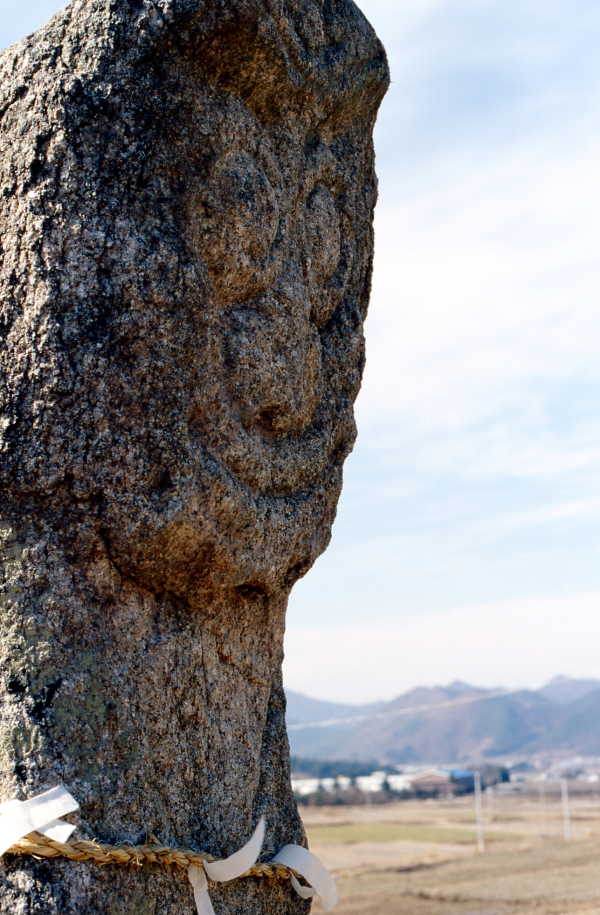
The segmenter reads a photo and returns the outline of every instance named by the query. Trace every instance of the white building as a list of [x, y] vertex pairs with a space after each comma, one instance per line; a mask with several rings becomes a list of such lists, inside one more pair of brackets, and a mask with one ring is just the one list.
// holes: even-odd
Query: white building
[[386, 773], [381, 771], [377, 771], [368, 776], [360, 776], [355, 779], [355, 783], [358, 788], [365, 793], [375, 793], [384, 790], [384, 784], [387, 778]]

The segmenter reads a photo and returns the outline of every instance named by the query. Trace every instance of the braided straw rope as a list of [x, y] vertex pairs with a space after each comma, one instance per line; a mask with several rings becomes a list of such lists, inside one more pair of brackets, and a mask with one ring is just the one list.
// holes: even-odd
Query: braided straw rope
[[[37, 833], [32, 833], [11, 846], [7, 853], [18, 855], [23, 854], [46, 858], [63, 857], [76, 861], [92, 860], [99, 864], [113, 864], [139, 866], [145, 863], [157, 863], [168, 866], [173, 864], [186, 869], [191, 865], [202, 867], [204, 861], [211, 862], [217, 860], [207, 853], [194, 851], [184, 848], [173, 848], [155, 843], [138, 846], [119, 845], [115, 846], [95, 841], [73, 840], [66, 843], [60, 843]], [[281, 865], [258, 862], [240, 876], [247, 877], [251, 876], [271, 878], [290, 879], [290, 869]]]

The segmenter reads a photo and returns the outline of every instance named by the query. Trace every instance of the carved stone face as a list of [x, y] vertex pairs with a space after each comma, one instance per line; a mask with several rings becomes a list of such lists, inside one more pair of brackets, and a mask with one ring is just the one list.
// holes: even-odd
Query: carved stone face
[[[348, 203], [356, 191], [326, 144], [316, 136], [307, 150], [299, 137], [288, 142], [281, 162], [272, 139], [236, 97], [217, 98], [219, 132], [207, 162], [198, 163], [194, 155], [198, 147], [193, 131], [188, 130], [180, 159], [186, 176], [187, 192], [179, 224], [188, 249], [205, 268], [210, 284], [209, 354], [204, 363], [214, 371], [212, 392], [197, 391], [190, 417], [190, 432], [236, 479], [252, 489], [274, 495], [305, 489], [324, 472], [335, 450], [353, 436], [352, 412], [333, 402], [327, 354], [322, 348], [327, 326], [345, 294], [353, 265], [349, 263], [354, 231]], [[360, 330], [356, 328], [354, 363], [360, 362], [362, 342]], [[198, 110], [200, 125], [206, 122]]]
[[[222, 23], [195, 12], [185, 38], [172, 16], [169, 36], [158, 38], [142, 61], [127, 69], [120, 51], [100, 62], [80, 100], [66, 94], [58, 105], [46, 157], [62, 178], [47, 185], [56, 217], [44, 235], [62, 259], [44, 305], [49, 330], [35, 357], [41, 361], [59, 353], [69, 382], [49, 406], [56, 382], [48, 382], [43, 435], [21, 437], [29, 458], [18, 471], [25, 487], [66, 492], [87, 516], [117, 566], [139, 584], [192, 604], [214, 588], [267, 594], [290, 586], [327, 546], [341, 484], [342, 464], [354, 441], [353, 402], [358, 392], [364, 359], [362, 329], [369, 293], [375, 187], [370, 129], [388, 78], [383, 51], [372, 33], [355, 47], [348, 16], [365, 32], [358, 10], [346, 4], [293, 4], [264, 36], [256, 32], [254, 4], [240, 0], [235, 18], [215, 4]], [[358, 53], [362, 81], [345, 86]]]

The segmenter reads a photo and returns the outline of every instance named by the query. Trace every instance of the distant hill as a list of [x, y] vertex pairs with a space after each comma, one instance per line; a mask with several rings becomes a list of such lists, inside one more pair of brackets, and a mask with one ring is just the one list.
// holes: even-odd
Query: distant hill
[[563, 707], [562, 712], [555, 727], [546, 737], [541, 746], [550, 746], [556, 750], [567, 751], [574, 754], [600, 756], [600, 682], [597, 688]]
[[[314, 699], [286, 689], [287, 708], [286, 720], [289, 731], [290, 743], [294, 755], [315, 759], [335, 759], [335, 746], [339, 737], [353, 728], [353, 723], [328, 724], [326, 728], [317, 727], [295, 731], [295, 725], [314, 722], [321, 723], [351, 719], [372, 714], [378, 711], [385, 703], [357, 705], [334, 703]], [[371, 754], [369, 761], [374, 758]]]
[[593, 679], [573, 679], [563, 676], [555, 678], [545, 686], [539, 690], [540, 694], [549, 699], [562, 705], [567, 705], [587, 695], [600, 688], [600, 681]]
[[385, 703], [381, 703], [362, 705], [358, 705], [335, 703], [314, 699], [287, 689], [286, 693], [287, 705], [287, 712], [286, 717], [288, 726], [300, 723], [316, 722], [347, 718], [362, 714], [368, 714], [376, 710]]
[[[564, 751], [600, 755], [600, 680], [572, 680], [562, 677], [554, 680], [540, 690], [498, 694], [499, 690], [489, 691], [458, 682], [445, 687], [419, 687], [389, 702], [371, 706], [344, 705], [314, 700], [297, 693], [288, 692], [288, 722], [291, 750], [296, 755], [317, 759], [377, 760], [388, 765], [435, 762], [460, 763], [479, 758], [496, 758], [525, 753]], [[335, 725], [320, 727], [317, 723], [337, 719]], [[364, 715], [364, 720], [340, 722], [339, 719], [361, 719]], [[298, 724], [313, 724], [310, 728], [298, 728]]]

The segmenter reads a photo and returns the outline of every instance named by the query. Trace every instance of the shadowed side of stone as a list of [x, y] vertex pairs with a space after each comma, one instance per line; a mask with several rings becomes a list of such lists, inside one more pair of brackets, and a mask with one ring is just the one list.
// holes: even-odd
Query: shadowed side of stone
[[[290, 589], [327, 546], [341, 487], [343, 463], [355, 440], [353, 408], [364, 364], [362, 329], [370, 290], [375, 183], [371, 129], [388, 80], [384, 51], [363, 16], [350, 0], [206, 0], [75, 0], [39, 32], [0, 54], [0, 799], [25, 798], [62, 781], [80, 802], [77, 836], [140, 843], [152, 832], [162, 842], [229, 856], [247, 841], [263, 812], [267, 818], [266, 855], [304, 837], [291, 792], [281, 673], [286, 604]], [[152, 867], [134, 869], [6, 856], [0, 879], [0, 913], [185, 913], [195, 909], [185, 873]], [[249, 878], [210, 887], [217, 914], [304, 912], [308, 906], [286, 885]]]

